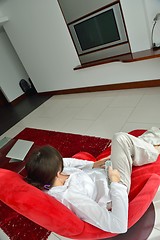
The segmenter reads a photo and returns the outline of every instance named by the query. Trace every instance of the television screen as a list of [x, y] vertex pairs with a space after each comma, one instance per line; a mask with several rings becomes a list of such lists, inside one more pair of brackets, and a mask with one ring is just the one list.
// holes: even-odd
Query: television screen
[[128, 53], [131, 51], [127, 34], [125, 24], [121, 7], [119, 2], [114, 4], [104, 7], [88, 14], [68, 24], [69, 29], [73, 42], [81, 63], [86, 63], [108, 58]]
[[105, 44], [114, 42], [120, 40], [120, 36], [118, 30], [116, 20], [115, 18], [113, 9], [110, 9], [100, 14], [90, 18], [86, 20], [74, 25], [74, 28], [78, 39], [82, 50], [86, 50], [103, 45]]

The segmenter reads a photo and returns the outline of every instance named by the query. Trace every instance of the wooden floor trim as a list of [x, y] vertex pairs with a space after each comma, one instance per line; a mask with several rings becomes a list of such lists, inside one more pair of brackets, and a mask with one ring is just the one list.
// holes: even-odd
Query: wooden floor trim
[[114, 90], [130, 89], [139, 88], [143, 88], [156, 87], [160, 86], [160, 79], [156, 79], [158, 80], [151, 80], [135, 82], [124, 83], [114, 84], [105, 85], [89, 87], [78, 88], [70, 89], [60, 90], [47, 92], [39, 93], [42, 94], [51, 94], [55, 95], [70, 94], [78, 93], [91, 92], [105, 91]]
[[[134, 82], [125, 83], [113, 84], [105, 85], [88, 87], [78, 88], [61, 90], [44, 92], [38, 93], [36, 94], [43, 95], [51, 95], [49, 96], [55, 95], [72, 94], [78, 93], [95, 92], [102, 91], [119, 90], [128, 89], [143, 88], [156, 87], [160, 86], [160, 79], [156, 79], [158, 80], [153, 80]], [[17, 105], [20, 102], [26, 98], [26, 94], [23, 94], [10, 103], [13, 105]]]

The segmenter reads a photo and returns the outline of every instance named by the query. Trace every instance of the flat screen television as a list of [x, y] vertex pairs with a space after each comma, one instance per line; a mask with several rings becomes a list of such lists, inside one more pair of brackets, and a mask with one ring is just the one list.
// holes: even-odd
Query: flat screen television
[[106, 48], [111, 46], [120, 44], [126, 41], [127, 41], [127, 37], [124, 24], [120, 7], [119, 3], [117, 3], [113, 5], [95, 13], [81, 19], [70, 24], [69, 25], [70, 32], [74, 43], [76, 48], [79, 55], [99, 50], [99, 49]]

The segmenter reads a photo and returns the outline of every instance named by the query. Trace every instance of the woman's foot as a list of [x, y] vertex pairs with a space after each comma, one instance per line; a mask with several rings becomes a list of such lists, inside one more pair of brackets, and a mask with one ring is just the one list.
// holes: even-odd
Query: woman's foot
[[160, 145], [154, 145], [155, 148], [158, 152], [160, 155]]
[[146, 142], [150, 143], [155, 146], [156, 146], [160, 145], [160, 129], [156, 127], [152, 127], [152, 128], [143, 133], [142, 135], [137, 138], [139, 138], [145, 141]]

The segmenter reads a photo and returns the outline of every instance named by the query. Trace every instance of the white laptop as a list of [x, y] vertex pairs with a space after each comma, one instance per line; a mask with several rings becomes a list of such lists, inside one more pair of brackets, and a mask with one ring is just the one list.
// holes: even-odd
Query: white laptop
[[34, 143], [35, 142], [24, 140], [19, 139], [19, 140], [16, 141], [16, 142], [10, 150], [6, 156], [6, 157], [11, 158], [10, 162], [19, 161], [23, 161], [30, 149]]

